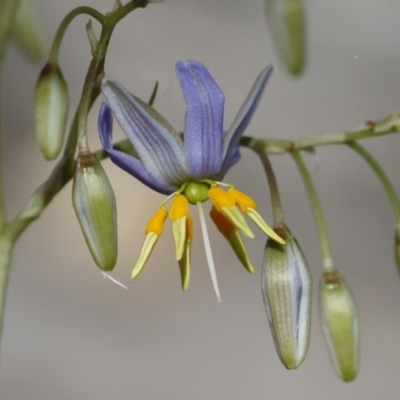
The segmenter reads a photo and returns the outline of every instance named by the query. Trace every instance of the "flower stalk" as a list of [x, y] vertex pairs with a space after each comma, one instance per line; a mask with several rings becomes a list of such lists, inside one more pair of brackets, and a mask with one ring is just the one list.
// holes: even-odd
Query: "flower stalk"
[[[0, 344], [2, 336], [6, 297], [11, 262], [11, 258], [14, 242], [10, 236], [6, 229], [7, 222], [5, 212], [2, 159], [2, 116], [1, 103], [0, 106]], [[4, 0], [0, 5], [0, 78], [1, 80], [3, 62], [6, 48], [17, 13], [20, 2], [19, 0]]]
[[283, 211], [279, 191], [277, 181], [272, 166], [268, 157], [263, 148], [258, 141], [254, 141], [249, 145], [258, 155], [263, 166], [267, 179], [270, 191], [271, 201], [274, 219], [274, 225], [277, 226], [285, 224]]
[[317, 229], [319, 235], [323, 264], [323, 268], [325, 272], [330, 272], [334, 270], [330, 244], [320, 202], [310, 175], [304, 162], [299, 152], [296, 151], [291, 153], [292, 156], [298, 168], [301, 175], [309, 198]]
[[386, 173], [374, 157], [362, 146], [356, 142], [351, 142], [346, 144], [363, 158], [376, 174], [384, 189], [388, 197], [393, 213], [395, 220], [395, 241], [394, 245], [395, 251], [395, 260], [398, 272], [400, 273], [400, 206], [398, 197], [394, 188]]
[[268, 139], [262, 139], [243, 136], [239, 145], [246, 147], [260, 146], [268, 154], [283, 154], [301, 150], [305, 150], [321, 146], [345, 144], [359, 140], [383, 136], [400, 132], [400, 111], [398, 110], [393, 112], [382, 120], [375, 122], [370, 122], [361, 128], [352, 131], [348, 131], [329, 133], [321, 135], [306, 137], [294, 140]]
[[366, 162], [372, 169], [376, 174], [384, 189], [388, 197], [393, 213], [395, 220], [396, 227], [400, 228], [400, 206], [398, 197], [394, 188], [386, 173], [376, 160], [371, 153], [366, 150], [363, 146], [356, 142], [350, 142], [346, 144], [362, 157]]

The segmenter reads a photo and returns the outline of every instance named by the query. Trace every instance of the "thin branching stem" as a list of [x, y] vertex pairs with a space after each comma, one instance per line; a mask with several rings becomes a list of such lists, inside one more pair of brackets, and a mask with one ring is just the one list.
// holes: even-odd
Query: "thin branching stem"
[[[3, 178], [2, 141], [2, 130], [3, 124], [1, 112], [1, 103], [0, 105], [0, 340], [1, 342], [2, 329], [3, 327], [6, 296], [10, 270], [12, 252], [14, 243], [6, 230], [6, 218], [4, 196]], [[2, 67], [7, 44], [19, 6], [19, 0], [3, 0], [0, 4], [0, 80], [2, 76]]]
[[297, 166], [302, 177], [305, 188], [308, 195], [319, 236], [323, 263], [323, 268], [325, 272], [332, 272], [334, 269], [330, 245], [325, 222], [323, 216], [322, 209], [315, 187], [307, 168], [300, 154], [296, 151], [291, 154]]
[[362, 146], [358, 143], [354, 142], [351, 142], [346, 144], [363, 158], [376, 174], [378, 178], [383, 186], [388, 198], [391, 205], [395, 220], [397, 229], [400, 229], [400, 206], [398, 197], [394, 188], [386, 173], [374, 157]]
[[279, 225], [282, 226], [285, 224], [284, 217], [281, 200], [279, 192], [278, 184], [269, 158], [263, 149], [259, 147], [255, 146], [256, 147], [251, 147], [256, 153], [259, 157], [264, 169], [269, 187], [270, 191], [271, 201], [274, 219], [274, 224], [275, 226]]

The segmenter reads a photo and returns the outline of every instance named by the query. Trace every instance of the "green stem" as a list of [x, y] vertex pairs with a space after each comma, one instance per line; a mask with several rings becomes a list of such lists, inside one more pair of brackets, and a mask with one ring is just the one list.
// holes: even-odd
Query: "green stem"
[[[2, 153], [2, 129], [1, 106], [0, 108], [0, 343], [1, 341], [6, 297], [11, 261], [11, 256], [13, 244], [5, 230], [6, 222], [4, 197]], [[0, 4], [0, 79], [2, 75], [2, 68], [7, 41], [10, 35], [17, 12], [19, 5], [19, 0], [3, 0]]]
[[9, 235], [3, 233], [0, 237], [0, 317], [0, 341], [1, 343], [2, 332], [3, 332], [4, 316], [6, 301], [7, 290], [9, 278], [12, 254], [14, 243]]
[[331, 133], [315, 137], [308, 137], [300, 139], [295, 142], [294, 150], [299, 150], [317, 146], [347, 143], [354, 140], [367, 138], [371, 137], [375, 137], [388, 134], [393, 133], [393, 129], [388, 129], [381, 131], [377, 132], [372, 128], [368, 129], [348, 132], [335, 133]]
[[146, 7], [149, 2], [149, 0], [131, 0], [131, 1], [121, 7], [117, 8], [118, 9], [113, 10], [113, 12], [106, 14], [106, 17], [105, 24], [109, 26], [114, 26], [127, 15], [131, 12], [137, 8], [142, 8]]
[[285, 224], [282, 206], [277, 182], [272, 166], [268, 157], [263, 149], [256, 146], [254, 147], [249, 147], [256, 152], [260, 159], [264, 169], [266, 175], [270, 191], [271, 201], [273, 211], [274, 221], [274, 225], [284, 226]]
[[110, 39], [113, 31], [113, 27], [103, 27], [97, 48], [95, 52], [88, 71], [83, 88], [81, 99], [78, 108], [78, 125], [79, 151], [88, 151], [87, 134], [87, 118], [94, 98], [98, 96], [100, 92], [100, 85], [101, 79], [104, 74], [104, 67], [105, 57]]
[[332, 272], [334, 269], [330, 246], [325, 223], [323, 217], [322, 210], [314, 185], [312, 181], [309, 173], [299, 152], [293, 152], [291, 154], [299, 170], [301, 175], [308, 195], [315, 221], [319, 236], [322, 256], [323, 262], [323, 268], [325, 272]]
[[83, 6], [75, 9], [70, 12], [65, 16], [58, 29], [54, 38], [49, 57], [49, 62], [58, 63], [59, 52], [63, 38], [67, 29], [74, 18], [82, 14], [88, 15], [94, 18], [102, 24], [104, 23], [104, 15], [100, 13], [96, 10], [90, 7]]
[[104, 64], [108, 46], [110, 40], [114, 29], [117, 23], [128, 14], [135, 9], [139, 7], [145, 7], [149, 0], [132, 1], [108, 14], [106, 14], [102, 20], [103, 27], [97, 47], [93, 53], [93, 57], [84, 85], [81, 100], [79, 105], [78, 120], [78, 142], [80, 151], [88, 151], [87, 128], [87, 117], [93, 101], [93, 97], [97, 97], [100, 92], [100, 85], [101, 79], [104, 74]]
[[6, 45], [11, 32], [18, 9], [19, 8], [20, 0], [4, 0], [0, 2], [0, 64], [2, 64], [4, 57]]
[[[3, 0], [0, 4], [0, 75], [0, 80], [2, 76], [2, 69], [5, 52], [7, 44], [7, 39], [9, 38], [18, 9], [20, 1], [18, 0]], [[3, 174], [2, 161], [2, 156], [3, 152], [2, 147], [2, 128], [3, 126], [1, 104], [0, 103], [0, 232], [2, 232], [6, 223], [6, 218], [4, 196]], [[0, 291], [1, 289], [1, 283], [0, 285]], [[1, 93], [1, 86], [0, 91]]]
[[240, 145], [247, 147], [251, 147], [256, 146], [262, 148], [267, 154], [280, 154], [307, 149], [319, 146], [330, 145], [346, 144], [355, 140], [371, 138], [400, 132], [400, 116], [398, 112], [394, 112], [381, 121], [376, 123], [370, 122], [366, 128], [361, 130], [349, 131], [334, 133], [330, 133], [318, 136], [313, 136], [302, 138], [295, 140], [263, 139], [254, 138], [243, 136], [240, 141]]
[[390, 202], [392, 208], [396, 223], [396, 228], [400, 230], [400, 206], [398, 198], [393, 186], [385, 172], [373, 156], [363, 147], [359, 144], [355, 142], [351, 142], [346, 144], [359, 154], [369, 165], [373, 169], [384, 188], [386, 192]]

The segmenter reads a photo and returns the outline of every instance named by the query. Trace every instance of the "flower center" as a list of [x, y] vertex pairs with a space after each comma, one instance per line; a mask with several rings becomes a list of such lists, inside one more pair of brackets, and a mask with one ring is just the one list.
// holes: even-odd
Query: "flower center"
[[204, 202], [209, 199], [208, 194], [208, 190], [210, 189], [210, 185], [204, 182], [197, 182], [193, 181], [188, 184], [187, 185], [184, 190], [183, 194], [187, 199], [190, 204], [195, 204]]

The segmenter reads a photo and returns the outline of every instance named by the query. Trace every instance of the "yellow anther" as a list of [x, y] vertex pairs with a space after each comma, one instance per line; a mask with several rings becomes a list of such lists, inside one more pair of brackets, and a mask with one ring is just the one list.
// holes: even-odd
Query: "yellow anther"
[[254, 236], [244, 219], [240, 211], [236, 206], [234, 197], [227, 192], [219, 188], [213, 187], [208, 191], [208, 195], [217, 210], [221, 212], [225, 217], [229, 219], [232, 224], [237, 228], [242, 231], [242, 233], [248, 237], [253, 238]]
[[177, 220], [185, 216], [187, 216], [188, 212], [188, 201], [185, 196], [181, 195], [178, 195], [173, 198], [169, 212], [169, 218], [173, 221]]
[[255, 201], [247, 195], [241, 192], [234, 189], [230, 189], [228, 193], [233, 197], [236, 203], [240, 208], [243, 212], [246, 212], [248, 208], [250, 208], [255, 209], [257, 206]]
[[145, 230], [145, 234], [154, 233], [159, 237], [163, 232], [163, 225], [167, 216], [167, 211], [165, 207], [160, 207], [153, 215], [148, 222]]
[[176, 260], [181, 260], [185, 248], [186, 234], [186, 222], [188, 214], [188, 200], [182, 195], [178, 195], [173, 198], [169, 212], [169, 216], [171, 220], [171, 223], [176, 252]]
[[234, 207], [235, 203], [235, 199], [227, 192], [219, 188], [215, 187], [212, 188], [208, 190], [208, 195], [210, 199], [217, 209], [219, 211], [221, 211], [222, 207], [230, 208]]
[[236, 229], [232, 222], [227, 218], [213, 206], [210, 212], [210, 216], [212, 220], [221, 234], [226, 235], [230, 234], [232, 232]]

